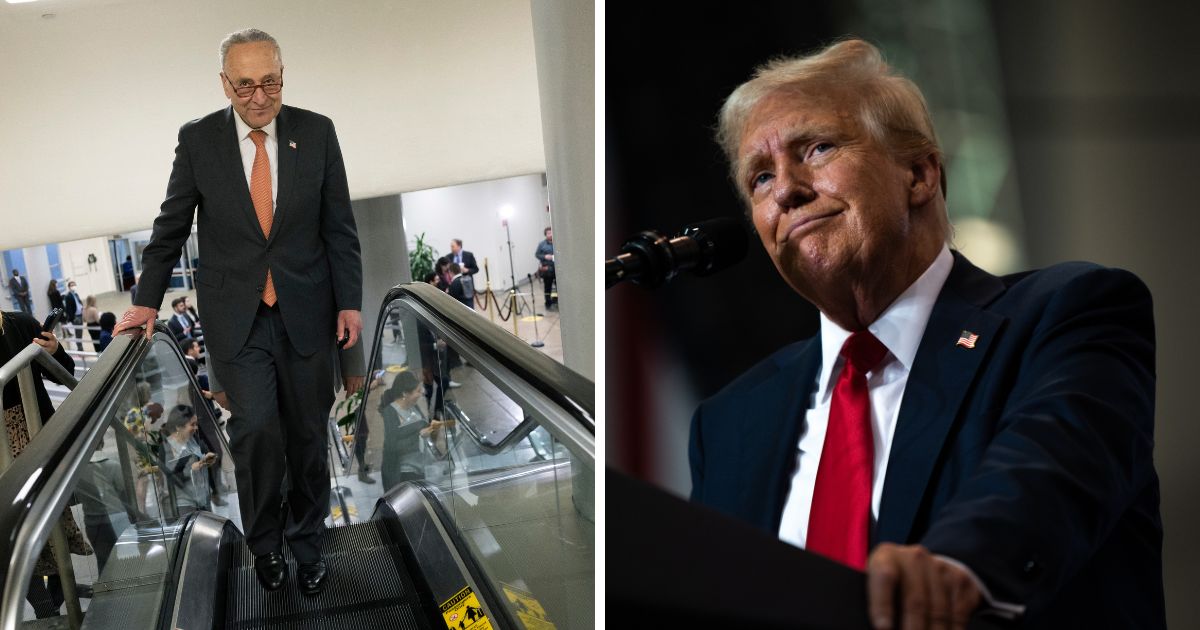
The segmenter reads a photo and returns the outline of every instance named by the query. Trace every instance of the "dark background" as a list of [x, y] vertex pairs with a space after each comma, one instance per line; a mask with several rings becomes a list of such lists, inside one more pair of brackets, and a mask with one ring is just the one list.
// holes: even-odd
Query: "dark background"
[[[614, 255], [625, 238], [644, 228], [673, 232], [691, 222], [717, 216], [744, 216], [711, 133], [721, 101], [759, 65], [773, 56], [813, 51], [843, 35], [856, 34], [880, 45], [886, 57], [907, 72], [933, 101], [948, 88], [942, 80], [950, 68], [971, 77], [976, 53], [995, 60], [995, 74], [980, 70], [978, 89], [998, 95], [999, 115], [1011, 165], [988, 212], [1012, 231], [1020, 246], [1022, 267], [1040, 267], [1065, 260], [1084, 259], [1135, 271], [1155, 295], [1159, 343], [1156, 465], [1162, 482], [1168, 615], [1173, 627], [1186, 627], [1200, 617], [1192, 573], [1200, 558], [1192, 533], [1199, 530], [1196, 451], [1199, 432], [1191, 390], [1198, 375], [1200, 296], [1195, 249], [1200, 227], [1195, 189], [1200, 169], [1200, 12], [1190, 3], [1073, 2], [746, 2], [696, 10], [693, 5], [608, 3], [605, 18], [606, 253]], [[606, 464], [680, 494], [687, 493], [686, 444], [688, 419], [695, 404], [778, 347], [816, 332], [815, 311], [784, 284], [754, 237], [747, 260], [710, 278], [682, 277], [655, 291], [624, 284], [606, 292], [605, 323]], [[940, 116], [935, 106], [934, 121], [944, 145], [984, 119]], [[954, 193], [955, 157], [951, 155], [951, 217], [958, 223]]]

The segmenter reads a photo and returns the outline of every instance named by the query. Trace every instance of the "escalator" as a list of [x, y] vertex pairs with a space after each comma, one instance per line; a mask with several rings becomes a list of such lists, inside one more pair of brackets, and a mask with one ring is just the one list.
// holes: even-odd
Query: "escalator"
[[[432, 287], [413, 284], [393, 288], [380, 307], [366, 388], [354, 413], [330, 419], [331, 509], [321, 549], [331, 577], [321, 595], [305, 598], [296, 587], [296, 563], [284, 546], [290, 580], [281, 590], [267, 594], [256, 581], [252, 557], [243, 540], [236, 485], [221, 416], [205, 400], [168, 331], [160, 327], [151, 340], [130, 333], [118, 337], [0, 480], [0, 630], [23, 628], [444, 628], [591, 628], [594, 624], [594, 393], [592, 383], [551, 360]], [[82, 614], [36, 619], [35, 593], [52, 592], [63, 571], [49, 567], [45, 549], [55, 526], [65, 531]], [[216, 454], [212, 465], [193, 465], [183, 444]], [[421, 432], [387, 423], [398, 414], [428, 429]]]

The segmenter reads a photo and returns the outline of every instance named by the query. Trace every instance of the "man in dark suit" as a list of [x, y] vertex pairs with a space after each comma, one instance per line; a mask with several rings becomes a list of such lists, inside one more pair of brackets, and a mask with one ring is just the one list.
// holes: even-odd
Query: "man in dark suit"
[[8, 286], [13, 299], [18, 309], [26, 313], [32, 313], [31, 302], [28, 281], [20, 275], [19, 270], [13, 268], [12, 276], [9, 280]]
[[[206, 306], [205, 329], [213, 388], [224, 393], [220, 404], [233, 414], [227, 425], [235, 465], [241, 513], [260, 582], [268, 590], [280, 589], [287, 577], [280, 536], [285, 536], [298, 564], [299, 589], [307, 595], [320, 593], [327, 573], [318, 545], [328, 508], [329, 484], [325, 449], [326, 421], [334, 396], [332, 363], [338, 336], [354, 347], [361, 329], [361, 261], [342, 156], [332, 122], [320, 114], [282, 105], [283, 65], [279, 45], [265, 32], [250, 29], [229, 35], [221, 44], [221, 84], [232, 106], [182, 126], [168, 190], [144, 256], [137, 300], [125, 315], [120, 328], [152, 325], [195, 215], [202, 261], [196, 275], [198, 300]], [[361, 385], [363, 365], [344, 373], [349, 392]], [[280, 489], [286, 473], [288, 485], [285, 511]]]
[[730, 96], [721, 113], [720, 138], [760, 239], [784, 280], [821, 310], [821, 333], [773, 354], [700, 406], [694, 417], [690, 449], [694, 500], [739, 518], [784, 540], [866, 572], [871, 621], [887, 629], [902, 615], [905, 627], [959, 627], [981, 606], [1003, 616], [1024, 617], [1024, 627], [1164, 627], [1158, 482], [1153, 466], [1154, 337], [1150, 292], [1132, 273], [1076, 262], [1005, 277], [991, 276], [948, 248], [942, 155], [919, 89], [885, 65], [874, 46], [850, 39], [815, 55], [771, 62]]
[[463, 294], [466, 299], [464, 303], [470, 307], [474, 308], [474, 276], [479, 270], [473, 253], [463, 250], [462, 239], [452, 239], [450, 246], [451, 253], [450, 258], [451, 262], [457, 263], [461, 268], [463, 276]]
[[457, 263], [452, 262], [448, 266], [448, 270], [452, 277], [448, 290], [449, 295], [462, 303], [469, 308], [473, 308], [473, 302], [466, 294], [466, 287], [468, 277], [462, 267]]
[[171, 303], [173, 313], [167, 324], [169, 329], [173, 334], [177, 342], [181, 342], [185, 339], [194, 337], [193, 332], [193, 323], [186, 311], [185, 303], [183, 298], [174, 298]]
[[[63, 295], [65, 316], [63, 322], [78, 326], [82, 325], [82, 317], [84, 306], [83, 300], [77, 292], [77, 283], [72, 280], [67, 283], [68, 292]], [[79, 329], [71, 328], [64, 328], [65, 336], [70, 336], [83, 337], [82, 333]], [[83, 346], [81, 342], [76, 342], [77, 350], [83, 351]]]

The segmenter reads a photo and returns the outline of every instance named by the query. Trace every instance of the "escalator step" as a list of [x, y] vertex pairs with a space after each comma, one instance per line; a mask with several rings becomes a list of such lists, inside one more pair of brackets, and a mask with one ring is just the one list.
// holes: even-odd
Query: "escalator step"
[[420, 611], [420, 602], [398, 552], [390, 543], [385, 530], [377, 523], [369, 522], [326, 530], [321, 547], [329, 574], [327, 586], [319, 596], [310, 598], [301, 594], [296, 585], [297, 564], [289, 552], [284, 551], [289, 571], [288, 583], [278, 591], [269, 594], [261, 588], [255, 575], [252, 556], [245, 547], [234, 561], [228, 575], [226, 629], [287, 627], [292, 628], [338, 628], [344, 622], [355, 628], [427, 628], [426, 618]]
[[428, 627], [423, 623], [419, 623], [413, 607], [406, 605], [394, 605], [370, 610], [348, 610], [337, 613], [325, 613], [303, 617], [274, 620], [254, 625], [245, 625], [237, 626], [244, 628], [312, 630], [417, 630]]

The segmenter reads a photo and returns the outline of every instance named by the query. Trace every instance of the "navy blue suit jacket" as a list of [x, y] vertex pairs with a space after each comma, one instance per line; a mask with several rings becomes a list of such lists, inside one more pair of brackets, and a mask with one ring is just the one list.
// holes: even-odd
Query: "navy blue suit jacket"
[[[1161, 527], [1158, 482], [1152, 460], [1155, 372], [1152, 301], [1146, 286], [1131, 273], [1086, 263], [1069, 263], [1000, 278], [981, 271], [956, 252], [953, 268], [932, 312], [903, 395], [872, 543], [918, 544], [967, 564], [1000, 600], [1027, 605], [1025, 623], [1037, 627], [1165, 627], [1161, 566]], [[822, 353], [819, 336], [781, 349], [700, 405], [693, 420], [690, 448], [694, 500], [777, 535], [807, 408], [814, 393]], [[964, 330], [980, 335], [973, 350], [955, 345]]]

